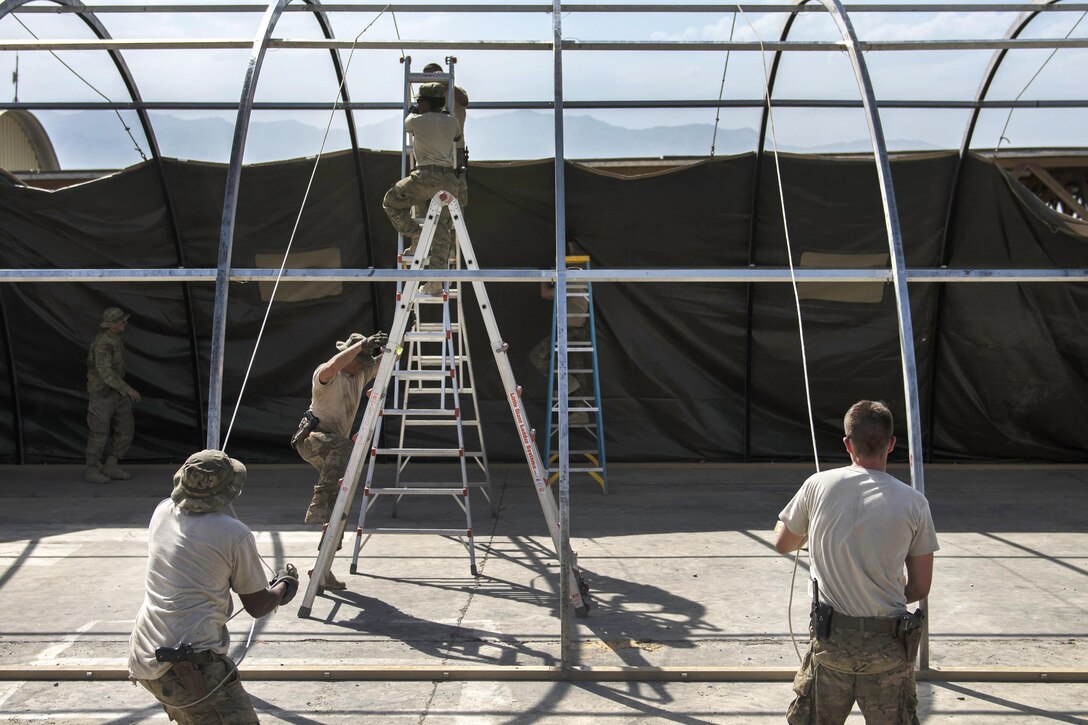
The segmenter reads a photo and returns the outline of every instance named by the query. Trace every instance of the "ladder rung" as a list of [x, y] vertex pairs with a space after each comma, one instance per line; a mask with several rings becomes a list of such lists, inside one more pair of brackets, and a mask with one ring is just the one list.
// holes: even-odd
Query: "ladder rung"
[[444, 82], [447, 84], [451, 79], [449, 73], [443, 72], [426, 73], [420, 72], [411, 72], [407, 74], [408, 81], [412, 83], [439, 82]]
[[458, 360], [451, 360], [447, 354], [447, 356], [437, 355], [417, 355], [412, 358], [413, 362], [417, 362], [422, 365], [441, 365], [449, 362], [453, 366], [457, 365]]
[[378, 448], [373, 451], [379, 455], [392, 455], [422, 457], [460, 457], [462, 454], [462, 449], [435, 448]]
[[367, 534], [416, 534], [443, 535], [463, 537], [472, 537], [471, 529], [456, 529], [432, 528], [425, 529], [403, 528], [362, 528], [361, 532]]
[[[592, 412], [597, 412], [600, 410], [596, 407], [568, 407], [568, 413], [572, 414], [578, 412], [583, 412], [587, 413]], [[552, 407], [552, 412], [559, 412], [559, 406], [557, 405]]]
[[403, 422], [404, 427], [455, 427], [462, 422], [458, 420], [441, 419], [437, 420], [408, 419]]
[[[602, 467], [576, 467], [572, 466], [567, 469], [571, 473], [591, 473], [589, 472], [601, 473], [606, 470]], [[546, 470], [550, 473], [558, 473], [560, 468], [549, 468]]]
[[463, 496], [466, 487], [462, 486], [455, 488], [441, 488], [437, 487], [423, 488], [394, 487], [392, 488], [373, 488], [367, 489], [367, 495], [373, 496], [388, 495], [446, 495]]
[[407, 417], [416, 416], [453, 417], [455, 413], [454, 409], [432, 408], [406, 408], [404, 409], [385, 409], [381, 412], [383, 416], [403, 416]]
[[[428, 332], [443, 331], [445, 327], [443, 322], [439, 321], [440, 322], [421, 322], [417, 323], [416, 328], [418, 332]], [[450, 331], [454, 333], [459, 333], [459, 323], [453, 321], [450, 325]]]
[[433, 371], [427, 370], [394, 370], [393, 375], [401, 379], [414, 380], [441, 380], [450, 377], [450, 370], [437, 370]]
[[409, 332], [405, 333], [404, 338], [405, 342], [445, 342], [446, 337], [444, 331], [440, 330], [434, 331], [427, 331]]
[[[417, 293], [413, 300], [417, 304], [443, 304], [447, 300], [444, 300], [442, 294], [434, 295], [426, 295], [422, 293]], [[446, 295], [451, 300], [455, 299], [458, 295], [456, 289], [451, 289]]]

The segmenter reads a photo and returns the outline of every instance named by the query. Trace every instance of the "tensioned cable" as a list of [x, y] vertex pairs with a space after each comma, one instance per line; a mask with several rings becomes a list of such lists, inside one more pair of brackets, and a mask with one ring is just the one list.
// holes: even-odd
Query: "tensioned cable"
[[[1039, 68], [1016, 97], [1013, 101], [1019, 101], [1022, 96], [1045, 68], [1058, 51], [1058, 48], [1054, 48]], [[996, 160], [1000, 151], [1001, 143], [1010, 141], [1005, 134], [1010, 123], [1015, 107], [1010, 107], [1007, 117], [994, 150], [993, 156]], [[1068, 39], [1088, 14], [1088, 10], [1084, 12], [1063, 38]]]
[[294, 241], [314, 182], [319, 164], [322, 158], [333, 121], [337, 112], [336, 105], [341, 98], [356, 47], [359, 40], [391, 6], [387, 4], [358, 34], [353, 40], [337, 91], [331, 104], [330, 114], [318, 152], [315, 158], [311, 172], [296, 219], [291, 232], [287, 245], [262, 321], [242, 382], [228, 428], [223, 440], [222, 449], [225, 453], [241, 402], [270, 314], [286, 265]]
[[[716, 115], [710, 150], [710, 156], [714, 157], [716, 146], [716, 136], [717, 136], [721, 112], [721, 104], [724, 93], [724, 89], [729, 63], [731, 56], [731, 51], [727, 50], [724, 65], [718, 99], [718, 105], [716, 109]], [[729, 37], [729, 41], [732, 42], [736, 25], [737, 13], [733, 13], [732, 23]]]
[[[737, 4], [737, 8], [752, 31], [761, 47], [761, 56], [765, 77], [765, 98], [774, 153], [776, 174], [784, 232], [798, 324], [801, 358], [810, 431], [816, 470], [820, 472], [820, 465], [816, 437], [812, 401], [800, 300], [792, 253], [782, 179], [774, 116], [770, 95], [770, 74], [766, 59], [763, 40], [741, 6]], [[787, 621], [792, 641], [799, 661], [803, 660], [792, 625], [792, 609], [795, 581], [801, 550], [799, 547], [795, 553], [791, 581]]]
[[[68, 70], [93, 91], [107, 102], [112, 103], [111, 99], [103, 93], [89, 81], [85, 78], [66, 62], [54, 51], [50, 50], [49, 53]], [[120, 111], [115, 109], [114, 112], [121, 123], [125, 131], [134, 145], [135, 149], [143, 161], [148, 160], [140, 145], [134, 136], [131, 129], [121, 115]], [[41, 39], [16, 15], [11, 16], [33, 37], [37, 40]]]

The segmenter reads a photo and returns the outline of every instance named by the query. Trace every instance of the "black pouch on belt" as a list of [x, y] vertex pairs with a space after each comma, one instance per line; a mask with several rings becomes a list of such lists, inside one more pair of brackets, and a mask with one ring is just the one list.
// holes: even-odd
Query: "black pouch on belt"
[[901, 615], [897, 621], [896, 636], [903, 643], [905, 655], [908, 662], [914, 662], [917, 656], [924, 628], [925, 612], [920, 608], [914, 612]]

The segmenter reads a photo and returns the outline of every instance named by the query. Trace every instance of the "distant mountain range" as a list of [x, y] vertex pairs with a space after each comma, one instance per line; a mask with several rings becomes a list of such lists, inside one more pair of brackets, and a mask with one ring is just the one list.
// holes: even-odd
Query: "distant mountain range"
[[[568, 116], [564, 125], [565, 155], [571, 159], [642, 158], [709, 155], [714, 129], [712, 123], [632, 129], [616, 126], [586, 115]], [[126, 167], [141, 160], [119, 119], [111, 112], [66, 112], [44, 111], [36, 113], [51, 137], [62, 169], [108, 169]], [[553, 157], [554, 141], [553, 119], [550, 112], [522, 111], [471, 115], [466, 126], [473, 160], [515, 160]], [[224, 163], [229, 159], [234, 123], [222, 118], [188, 118], [156, 112], [151, 116], [163, 156]], [[247, 140], [245, 162], [255, 163], [316, 155], [325, 129], [293, 120], [261, 120], [259, 115], [252, 121]], [[400, 149], [400, 122], [392, 118], [357, 128], [361, 146], [373, 149]], [[758, 136], [753, 128], [718, 128], [715, 146], [719, 156], [753, 150]], [[806, 147], [781, 145], [783, 151], [818, 153], [865, 152], [871, 148], [867, 138], [847, 143]], [[342, 128], [331, 131], [325, 147], [328, 152], [349, 148], [348, 132]], [[921, 141], [889, 140], [889, 147], [932, 151], [936, 146]], [[124, 120], [147, 153], [134, 112], [123, 112]]]

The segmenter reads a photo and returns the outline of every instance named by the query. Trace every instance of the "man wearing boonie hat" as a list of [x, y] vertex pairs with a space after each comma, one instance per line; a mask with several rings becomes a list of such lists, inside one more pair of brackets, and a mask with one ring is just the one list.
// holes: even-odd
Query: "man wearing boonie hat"
[[[126, 331], [129, 314], [116, 307], [110, 307], [103, 312], [100, 329], [89, 348], [87, 360], [87, 389], [89, 397], [87, 418], [88, 428], [85, 481], [98, 484], [131, 478], [130, 474], [118, 467], [118, 462], [128, 450], [134, 437], [134, 426], [132, 404], [141, 400], [141, 394], [124, 381], [124, 345], [120, 336]], [[102, 459], [108, 443], [110, 447], [104, 465]]]
[[244, 610], [256, 619], [291, 601], [298, 588], [297, 573], [289, 563], [268, 583], [251, 529], [224, 510], [240, 494], [246, 478], [245, 465], [220, 451], [204, 450], [189, 457], [174, 476], [172, 496], [157, 505], [150, 522], [145, 594], [130, 640], [129, 678], [141, 684], [159, 700], [170, 719], [184, 725], [214, 722], [258, 723], [252, 702], [240, 683], [235, 663], [227, 655], [230, 639], [226, 624], [233, 612], [232, 591], [239, 595]]
[[[436, 193], [445, 190], [456, 197], [461, 184], [455, 172], [457, 164], [457, 144], [461, 137], [461, 127], [456, 119], [443, 111], [446, 99], [446, 85], [436, 82], [421, 84], [415, 105], [404, 120], [404, 129], [411, 134], [415, 165], [409, 175], [394, 184], [383, 198], [383, 208], [396, 230], [411, 242], [405, 253], [413, 252], [422, 232], [412, 215], [412, 206], [418, 205], [425, 210]], [[452, 245], [451, 220], [448, 208], [443, 208], [430, 249], [428, 268], [447, 270]], [[420, 292], [429, 295], [441, 294], [442, 282], [432, 281], [421, 286]]]
[[[305, 515], [305, 523], [322, 526], [329, 521], [338, 493], [340, 480], [344, 476], [353, 447], [352, 428], [366, 386], [374, 378], [387, 336], [383, 331], [369, 337], [353, 332], [346, 340], [335, 343], [338, 353], [316, 368], [311, 379], [312, 401], [291, 443], [302, 458], [318, 470], [319, 474], [313, 496]], [[322, 585], [327, 589], [345, 590], [346, 585], [335, 578], [330, 570], [326, 575]]]

